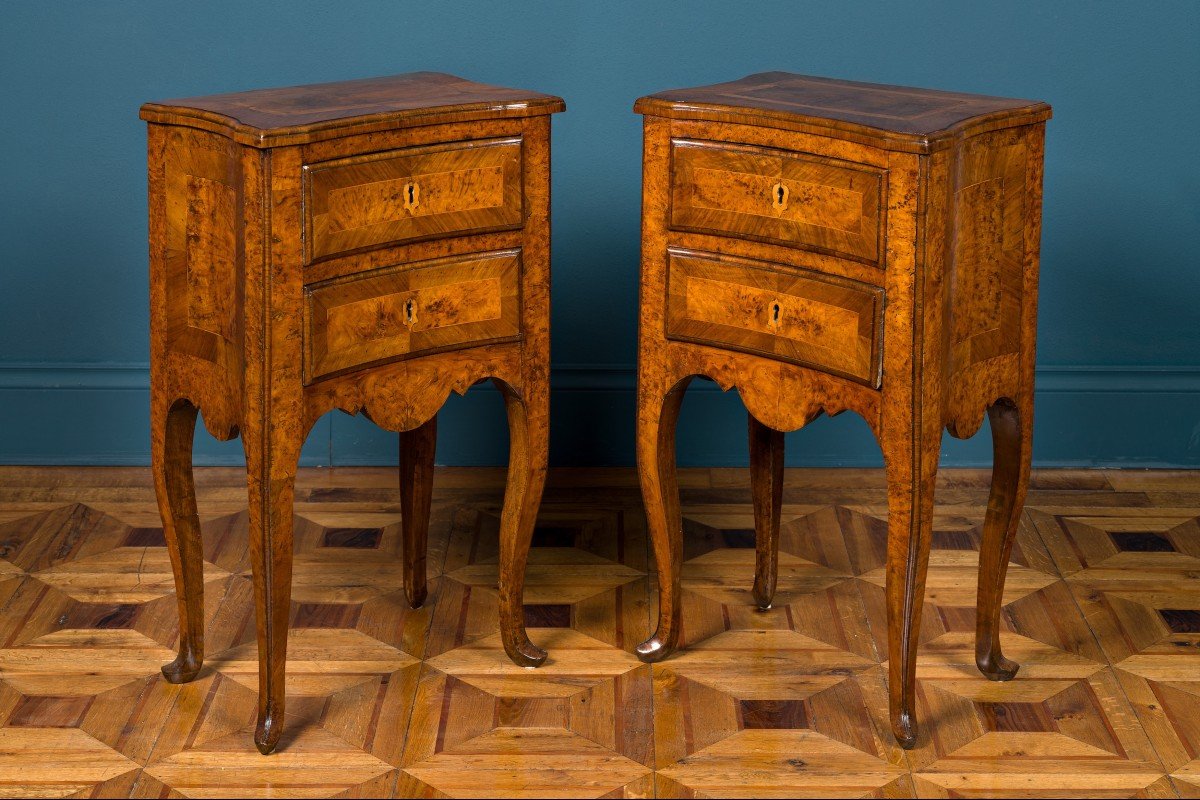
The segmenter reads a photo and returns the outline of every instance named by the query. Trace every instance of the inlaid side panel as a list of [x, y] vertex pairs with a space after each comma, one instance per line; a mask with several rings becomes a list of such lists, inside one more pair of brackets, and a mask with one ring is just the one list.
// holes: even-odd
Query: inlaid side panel
[[883, 291], [867, 284], [768, 263], [693, 252], [673, 248], [669, 250], [666, 337], [757, 353], [823, 370], [877, 386], [879, 375], [879, 321], [882, 310]]
[[522, 138], [518, 137], [471, 142], [460, 142], [353, 157], [305, 166], [304, 210], [306, 230], [306, 261], [310, 262], [335, 254], [407, 241], [463, 233], [521, 228], [523, 220], [521, 173]]
[[772, 148], [721, 144], [678, 139], [672, 141], [673, 175], [671, 193], [670, 225], [675, 229], [731, 235], [810, 248], [871, 262], [878, 262], [883, 171], [876, 168]]
[[165, 231], [163, 258], [165, 284], [168, 350], [223, 364], [227, 356], [236, 356], [238, 299], [241, 288], [242, 242], [241, 187], [239, 147], [221, 138], [184, 129], [172, 129], [167, 136], [164, 155]]
[[520, 334], [520, 250], [482, 253], [399, 266], [316, 284], [305, 288], [306, 338], [306, 383], [336, 372], [414, 354], [514, 339]]
[[953, 301], [951, 339], [951, 367], [954, 372], [982, 362], [1019, 351], [1026, 214], [1026, 165], [1029, 152], [1020, 129], [977, 136], [964, 144], [959, 163], [954, 206], [956, 212], [953, 243]]
[[187, 321], [189, 326], [218, 335], [227, 340], [232, 338], [232, 317], [230, 313], [233, 296], [236, 261], [236, 223], [237, 205], [236, 192], [232, 186], [205, 178], [189, 175], [186, 182], [188, 200], [185, 220], [186, 250], [185, 260], [188, 291]]

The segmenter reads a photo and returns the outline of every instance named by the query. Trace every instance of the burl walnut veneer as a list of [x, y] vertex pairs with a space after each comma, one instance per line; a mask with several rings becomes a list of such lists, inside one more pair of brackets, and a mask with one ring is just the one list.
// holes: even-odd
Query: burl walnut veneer
[[364, 414], [381, 427], [399, 432], [406, 596], [415, 608], [426, 596], [425, 553], [438, 411], [448, 396], [490, 377], [505, 398], [512, 444], [501, 530], [500, 604], [505, 648], [516, 662], [534, 666], [546, 658], [525, 636], [521, 599], [524, 565], [545, 477], [548, 445], [549, 291], [549, 115], [565, 108], [558, 97], [474, 83], [442, 73], [416, 74], [149, 103], [140, 111], [149, 128], [152, 455], [155, 484], [177, 585], [181, 628], [178, 658], [162, 670], [171, 683], [191, 681], [204, 660], [202, 548], [190, 463], [197, 412], [216, 439], [242, 438], [248, 470], [250, 543], [260, 660], [257, 745], [264, 754], [276, 747], [282, 728], [293, 540], [293, 487], [301, 445], [315, 420], [332, 409]]
[[999, 617], [1006, 567], [1027, 486], [1030, 458], [1044, 128], [1051, 109], [1044, 103], [815, 78], [775, 72], [718, 85], [669, 91], [641, 98], [634, 107], [644, 118], [644, 183], [637, 438], [638, 465], [659, 572], [660, 608], [657, 632], [637, 649], [643, 661], [661, 660], [677, 645], [680, 628], [681, 523], [674, 451], [675, 429], [684, 390], [699, 375], [738, 391], [748, 410], [757, 552], [754, 597], [766, 609], [775, 591], [783, 467], [783, 435], [820, 415], [852, 410], [865, 418], [882, 446], [888, 484], [889, 535], [886, 583], [889, 631], [890, 710], [894, 734], [905, 748], [915, 744], [914, 675], [942, 429], [959, 438], [972, 436], [989, 415], [996, 463], [984, 528], [978, 585], [977, 664], [993, 681], [1013, 678], [1018, 666], [1000, 654]]

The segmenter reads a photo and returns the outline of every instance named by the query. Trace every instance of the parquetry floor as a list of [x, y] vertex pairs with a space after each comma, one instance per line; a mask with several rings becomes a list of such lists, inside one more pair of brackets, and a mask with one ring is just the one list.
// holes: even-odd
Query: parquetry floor
[[260, 757], [251, 743], [257, 681], [241, 476], [235, 469], [197, 471], [207, 559], [207, 667], [195, 683], [178, 687], [165, 684], [157, 668], [171, 658], [177, 632], [171, 573], [145, 469], [1, 469], [0, 482], [0, 797], [13, 796], [680, 796], [1028, 796], [1200, 797], [1200, 472], [1040, 472], [1034, 478], [1006, 592], [1007, 653], [1024, 665], [1015, 682], [989, 684], [973, 668], [974, 574], [988, 473], [946, 471], [941, 484], [919, 669], [919, 747], [905, 754], [887, 734], [882, 572], [886, 516], [881, 475], [869, 470], [788, 471], [778, 599], [769, 613], [751, 609], [753, 534], [745, 470], [695, 470], [682, 473], [686, 533], [684, 651], [661, 665], [642, 666], [629, 652], [647, 633], [656, 598], [633, 471], [565, 471], [552, 476], [532, 551], [526, 597], [531, 636], [551, 653], [543, 669], [524, 671], [506, 661], [498, 639], [495, 582], [501, 470], [440, 470], [431, 533], [431, 594], [424, 610], [408, 611], [400, 587], [398, 494], [392, 470], [306, 470], [298, 494], [296, 564], [285, 737], [276, 756]]

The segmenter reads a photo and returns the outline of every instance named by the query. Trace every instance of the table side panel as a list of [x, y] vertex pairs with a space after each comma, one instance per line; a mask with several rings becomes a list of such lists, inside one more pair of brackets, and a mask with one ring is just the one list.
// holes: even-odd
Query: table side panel
[[987, 406], [1001, 397], [1015, 400], [1022, 389], [1022, 360], [1033, 358], [1036, 320], [1036, 297], [1041, 209], [1041, 171], [1044, 124], [984, 133], [961, 142], [953, 157], [950, 235], [945, 267], [951, 280], [948, 362], [950, 373], [948, 422], [956, 435], [971, 435], [980, 425]]
[[217, 135], [175, 126], [149, 125], [148, 136], [152, 382], [173, 400], [186, 398], [202, 410], [206, 426], [218, 438], [233, 436], [239, 423], [244, 359], [246, 262], [259, 263], [254, 254], [261, 254], [263, 155]]

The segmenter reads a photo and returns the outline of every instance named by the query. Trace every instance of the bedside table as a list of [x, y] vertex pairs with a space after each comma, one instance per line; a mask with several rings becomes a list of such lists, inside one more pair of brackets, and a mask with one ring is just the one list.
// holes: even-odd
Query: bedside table
[[639, 99], [634, 110], [644, 115], [644, 185], [637, 436], [638, 466], [659, 573], [660, 609], [657, 632], [637, 650], [643, 661], [659, 661], [677, 645], [680, 627], [681, 522], [674, 452], [675, 426], [685, 388], [698, 375], [738, 391], [748, 410], [752, 489], [757, 541], [754, 599], [768, 609], [775, 589], [783, 472], [783, 431], [796, 430], [823, 413], [857, 412], [869, 423], [882, 448], [888, 485], [889, 534], [886, 581], [892, 730], [902, 746], [915, 744], [914, 675], [942, 428], [959, 438], [973, 435], [989, 415], [996, 461], [983, 535], [978, 588], [977, 664], [987, 678], [1007, 681], [1018, 668], [1000, 653], [999, 617], [1006, 567], [1026, 491], [1030, 461], [1044, 126], [1052, 111], [1045, 103], [832, 80], [774, 72], [712, 86], [663, 92]]
[[525, 636], [521, 598], [525, 561], [545, 477], [548, 447], [549, 295], [549, 114], [565, 109], [558, 97], [474, 83], [443, 73], [413, 73], [399, 76], [148, 103], [141, 108], [149, 139], [152, 460], [155, 485], [177, 586], [181, 631], [178, 657], [162, 671], [171, 683], [191, 681], [204, 660], [201, 538], [191, 468], [191, 447], [197, 412], [216, 439], [242, 438], [248, 470], [250, 540], [260, 661], [257, 745], [264, 754], [276, 747], [282, 729], [293, 538], [293, 488], [301, 445], [315, 421], [331, 409], [363, 414], [385, 429], [400, 432], [400, 479], [406, 597], [415, 608], [426, 596], [425, 553], [438, 411], [448, 396], [490, 377], [504, 395], [512, 443], [501, 529], [501, 619], [505, 650], [520, 664], [534, 666], [546, 658]]

